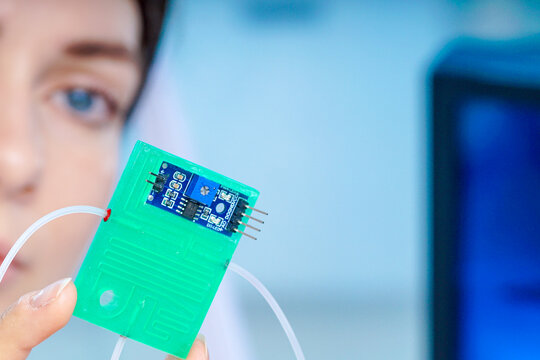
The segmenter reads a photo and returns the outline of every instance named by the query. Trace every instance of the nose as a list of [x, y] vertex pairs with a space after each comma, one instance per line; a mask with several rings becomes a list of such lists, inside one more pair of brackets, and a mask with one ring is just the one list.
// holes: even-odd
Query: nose
[[43, 164], [43, 156], [39, 148], [39, 138], [37, 129], [37, 125], [33, 116], [31, 106], [25, 106], [24, 102], [19, 101], [15, 101], [8, 104], [4, 101], [0, 101], [0, 193], [5, 197], [13, 197], [25, 196], [34, 192], [39, 179]]

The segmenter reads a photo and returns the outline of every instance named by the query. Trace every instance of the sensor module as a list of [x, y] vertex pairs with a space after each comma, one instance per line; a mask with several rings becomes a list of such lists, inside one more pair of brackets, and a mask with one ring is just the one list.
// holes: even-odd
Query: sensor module
[[110, 216], [100, 225], [75, 281], [78, 291], [78, 299], [74, 315], [95, 324], [173, 355], [185, 358], [200, 328], [242, 234], [253, 238], [245, 228], [261, 231], [246, 222], [250, 219], [262, 223], [259, 219], [252, 217], [252, 211], [267, 214], [254, 208], [259, 192], [252, 188], [142, 142], [137, 142], [110, 202]]
[[260, 232], [258, 228], [248, 225], [242, 221], [242, 217], [252, 218], [245, 213], [247, 209], [255, 210], [261, 213], [267, 214], [248, 206], [248, 196], [230, 188], [224, 186], [203, 176], [195, 174], [165, 161], [161, 165], [158, 173], [150, 172], [154, 179], [146, 181], [153, 185], [150, 193], [147, 198], [147, 203], [179, 216], [220, 233], [230, 236], [236, 231], [254, 239], [254, 237], [239, 230], [239, 226], [243, 225]]

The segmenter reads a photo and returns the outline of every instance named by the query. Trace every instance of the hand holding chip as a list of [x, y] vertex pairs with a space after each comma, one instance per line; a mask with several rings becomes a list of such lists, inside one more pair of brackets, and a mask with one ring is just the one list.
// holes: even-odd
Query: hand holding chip
[[[28, 293], [24, 295], [4, 312], [0, 318], [0, 359], [25, 360], [32, 349], [68, 323], [76, 303], [77, 291], [70, 277], [58, 281], [41, 290]], [[198, 336], [193, 345], [186, 360], [209, 360], [207, 347], [203, 336]], [[167, 359], [178, 359], [168, 355]]]

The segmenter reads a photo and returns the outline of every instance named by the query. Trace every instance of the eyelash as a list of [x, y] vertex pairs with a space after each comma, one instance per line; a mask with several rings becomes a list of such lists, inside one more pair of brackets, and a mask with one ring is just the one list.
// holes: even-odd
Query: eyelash
[[[95, 88], [82, 86], [73, 86], [69, 87], [61, 88], [53, 92], [51, 97], [52, 101], [56, 103], [55, 105], [62, 107], [71, 115], [90, 125], [101, 125], [105, 123], [113, 117], [118, 115], [120, 111], [118, 103], [114, 98], [107, 93]], [[69, 92], [81, 91], [87, 93], [92, 99], [94, 103], [90, 106], [94, 106], [97, 97], [102, 100], [104, 104], [106, 112], [105, 114], [100, 114], [92, 118], [92, 115], [84, 114], [84, 112], [73, 108], [73, 106], [69, 104]]]

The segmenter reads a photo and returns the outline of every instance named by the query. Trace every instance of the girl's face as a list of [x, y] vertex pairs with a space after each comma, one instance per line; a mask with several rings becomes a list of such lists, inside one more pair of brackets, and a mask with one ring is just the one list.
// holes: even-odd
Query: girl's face
[[[16, 239], [31, 223], [52, 210], [71, 205], [90, 205], [106, 207], [118, 169], [117, 154], [125, 113], [130, 106], [141, 79], [140, 54], [141, 22], [136, 2], [130, 0], [0, 0], [0, 263]], [[99, 220], [91, 215], [71, 215], [48, 224], [34, 235], [16, 258], [0, 287], [0, 312], [25, 292], [40, 288], [57, 279], [71, 275], [80, 261]]]

